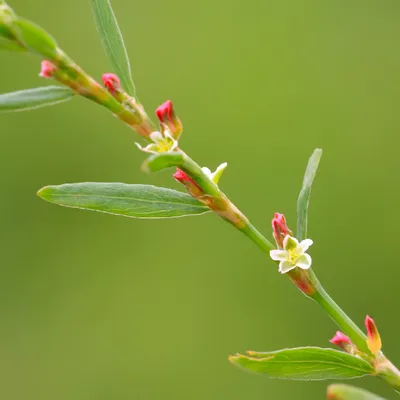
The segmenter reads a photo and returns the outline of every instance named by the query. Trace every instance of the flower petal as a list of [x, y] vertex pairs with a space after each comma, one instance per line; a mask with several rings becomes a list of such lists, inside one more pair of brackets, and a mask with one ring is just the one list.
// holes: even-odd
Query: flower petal
[[163, 135], [159, 131], [155, 131], [153, 132], [149, 135], [152, 140], [157, 143], [158, 142], [163, 139]]
[[298, 240], [296, 238], [289, 236], [291, 235], [286, 235], [283, 242], [283, 246], [285, 250], [291, 250], [297, 248], [299, 244]]
[[228, 165], [226, 162], [225, 162], [218, 167], [214, 173], [212, 173], [212, 178], [211, 178], [215, 184], [218, 184], [221, 177], [224, 171]]
[[202, 167], [201, 170], [202, 168], [203, 173], [209, 177], [211, 180], [212, 173], [210, 169], [206, 167]]
[[305, 270], [310, 268], [312, 263], [312, 259], [310, 255], [306, 254], [302, 254], [298, 259], [296, 263], [296, 266], [300, 268]]
[[287, 251], [283, 250], [271, 250], [270, 253], [270, 257], [275, 261], [284, 261], [288, 259], [289, 255]]
[[157, 145], [153, 143], [148, 145], [149, 146], [143, 147], [138, 143], [135, 143], [138, 148], [142, 151], [148, 153], [154, 154], [158, 154], [158, 147]]
[[297, 267], [288, 261], [281, 261], [279, 265], [279, 272], [282, 274], [284, 274]]
[[305, 253], [308, 249], [313, 243], [314, 242], [310, 239], [306, 239], [301, 242], [300, 243], [297, 248], [301, 254]]

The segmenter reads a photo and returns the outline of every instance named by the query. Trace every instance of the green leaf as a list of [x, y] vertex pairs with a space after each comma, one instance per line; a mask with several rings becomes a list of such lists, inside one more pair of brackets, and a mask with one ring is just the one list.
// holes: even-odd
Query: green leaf
[[230, 357], [230, 361], [234, 364], [250, 371], [266, 375], [270, 377], [295, 380], [315, 380], [338, 379], [346, 379], [360, 377], [374, 373], [373, 367], [367, 362], [360, 358], [337, 350], [312, 347], [303, 347], [301, 348], [286, 349], [267, 353], [247, 352], [247, 355], [238, 354]]
[[21, 52], [27, 51], [25, 50], [27, 49], [21, 46], [17, 43], [11, 40], [8, 40], [0, 36], [0, 51], [6, 50], [10, 51]]
[[135, 96], [135, 90], [134, 83], [132, 79], [131, 67], [121, 31], [118, 24], [117, 20], [109, 0], [91, 0], [91, 3], [97, 28], [106, 54], [115, 72], [121, 81], [122, 86], [127, 93], [132, 96]]
[[167, 152], [165, 153], [155, 154], [146, 159], [142, 165], [141, 168], [143, 172], [157, 172], [167, 168], [181, 166], [184, 162], [184, 157], [181, 153], [175, 152]]
[[50, 202], [63, 206], [89, 210], [135, 218], [152, 219], [178, 217], [193, 215], [198, 215], [206, 213], [209, 209], [199, 202], [187, 194], [170, 189], [148, 185], [116, 183], [78, 183], [74, 184], [66, 184], [58, 186], [48, 186], [41, 189], [38, 193], [39, 197]]
[[16, 18], [15, 14], [11, 8], [4, 2], [0, 2], [0, 36], [4, 37], [8, 39], [14, 39], [14, 35], [12, 31], [11, 27]]
[[46, 87], [41, 87], [32, 89], [24, 90], [3, 94], [0, 95], [0, 112], [26, 111], [56, 104], [66, 101], [76, 94], [71, 89], [57, 86], [48, 86]]
[[303, 182], [303, 186], [300, 192], [297, 204], [297, 237], [300, 241], [306, 239], [307, 235], [308, 211], [309, 201], [311, 193], [311, 189], [319, 164], [320, 160], [322, 156], [322, 149], [316, 149], [309, 160], [305, 174]]
[[333, 384], [328, 387], [327, 395], [329, 400], [386, 400], [381, 397], [362, 389], [347, 385], [343, 384]]
[[25, 44], [28, 48], [37, 53], [51, 60], [57, 59], [57, 44], [53, 38], [44, 29], [37, 25], [27, 20], [22, 19], [18, 19], [13, 22], [13, 29], [16, 35], [21, 42]]

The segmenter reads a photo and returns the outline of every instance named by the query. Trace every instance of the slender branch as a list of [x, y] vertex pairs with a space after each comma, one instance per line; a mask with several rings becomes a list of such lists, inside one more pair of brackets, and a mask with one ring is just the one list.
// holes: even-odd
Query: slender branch
[[[32, 27], [28, 24], [25, 28], [25, 39], [29, 39], [31, 47], [34, 47], [35, 52], [50, 60], [54, 65], [53, 77], [79, 94], [107, 108], [122, 121], [127, 124], [142, 136], [146, 140], [150, 141], [150, 135], [155, 129], [154, 125], [142, 106], [136, 99], [127, 95], [119, 98], [107, 91], [68, 57], [45, 32]], [[199, 165], [179, 149], [184, 156], [184, 162], [181, 168], [185, 171], [200, 189], [200, 196], [195, 196], [225, 220], [242, 232], [267, 255], [275, 246], [262, 235], [249, 221], [246, 217], [228, 198], [210, 178], [203, 171]], [[352, 340], [359, 350], [369, 355], [371, 354], [366, 343], [366, 336], [338, 305], [333, 300], [327, 293], [317, 279], [313, 271], [293, 271], [288, 272], [289, 276], [306, 295], [317, 302], [333, 320]], [[400, 371], [380, 352], [374, 359], [374, 365], [378, 376], [400, 392]], [[14, 34], [12, 22], [16, 19], [12, 11], [0, 0], [0, 5], [3, 4], [3, 24], [9, 31], [9, 39], [24, 49], [29, 49]], [[40, 33], [40, 40], [30, 40]]]
[[358, 349], [370, 355], [370, 352], [366, 343], [366, 335], [362, 331], [341, 308], [329, 295], [317, 279], [314, 272], [310, 271], [316, 281], [316, 291], [313, 295], [309, 296], [318, 303], [327, 313], [343, 332], [347, 334]]

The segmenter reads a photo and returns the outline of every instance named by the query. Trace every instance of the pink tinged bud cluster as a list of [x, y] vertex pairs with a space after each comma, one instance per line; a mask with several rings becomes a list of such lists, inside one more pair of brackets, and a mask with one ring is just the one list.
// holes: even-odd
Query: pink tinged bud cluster
[[49, 61], [45, 60], [43, 60], [41, 64], [41, 71], [39, 75], [39, 76], [44, 78], [49, 79], [53, 76], [54, 73], [57, 69], [55, 65]]
[[286, 223], [286, 219], [284, 215], [279, 213], [275, 213], [272, 222], [273, 235], [275, 240], [278, 247], [278, 248], [282, 249], [283, 247], [283, 242], [286, 236], [288, 235], [292, 236], [293, 234], [291, 230], [288, 227]]
[[381, 350], [382, 344], [378, 329], [373, 319], [367, 315], [365, 320], [365, 324], [367, 332], [367, 345], [372, 354], [376, 354]]
[[102, 78], [104, 85], [111, 94], [115, 94], [116, 91], [121, 89], [121, 85], [120, 80], [116, 75], [111, 73], [107, 73], [102, 76]]
[[335, 335], [329, 342], [339, 347], [348, 352], [353, 348], [354, 348], [354, 346], [350, 339], [343, 333], [339, 331], [337, 331]]
[[161, 129], [162, 133], [165, 128], [168, 129], [172, 136], [176, 139], [178, 139], [183, 130], [182, 123], [176, 115], [174, 110], [173, 103], [169, 100], [163, 104], [156, 109], [156, 115], [160, 122]]
[[204, 195], [204, 193], [202, 190], [194, 180], [183, 171], [178, 168], [173, 176], [175, 180], [176, 180], [181, 183], [185, 186], [187, 190], [192, 196], [197, 197]]

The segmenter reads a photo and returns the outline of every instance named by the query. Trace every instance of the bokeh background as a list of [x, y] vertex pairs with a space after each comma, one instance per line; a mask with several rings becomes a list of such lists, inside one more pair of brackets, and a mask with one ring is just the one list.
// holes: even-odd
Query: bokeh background
[[[81, 98], [52, 108], [1, 116], [0, 199], [1, 276], [0, 281], [0, 397], [10, 400], [207, 399], [324, 399], [326, 384], [272, 380], [237, 370], [227, 362], [227, 354], [247, 350], [273, 350], [290, 346], [312, 345], [326, 346], [336, 327], [316, 305], [306, 299], [250, 241], [213, 215], [174, 220], [144, 221], [61, 208], [41, 201], [34, 193], [43, 185], [85, 181], [117, 181], [179, 187], [168, 172], [147, 176], [138, 171], [144, 156], [134, 147], [135, 135], [103, 109]], [[165, 100], [171, 97], [186, 128], [181, 145], [201, 164], [214, 168], [225, 160], [230, 164], [221, 186], [261, 231], [270, 236], [270, 219], [276, 211], [284, 212], [294, 228], [296, 201], [307, 160], [315, 147], [323, 147], [324, 155], [311, 200], [309, 232], [315, 243], [311, 251], [316, 272], [330, 293], [360, 325], [368, 312], [378, 322], [384, 341], [384, 349], [394, 362], [400, 363], [399, 335], [399, 267], [398, 250], [400, 179], [400, 93], [400, 2], [364, 0], [326, 2], [322, 1], [269, 0], [133, 1], [113, 0], [131, 57], [138, 94], [150, 113]], [[53, 34], [66, 52], [97, 78], [111, 70], [101, 48], [88, 1], [9, 0], [18, 13], [42, 25]], [[0, 92], [48, 84], [39, 79], [40, 59], [27, 55], [0, 53]], [[351, 382], [394, 398], [394, 394], [382, 383], [371, 378]]]

